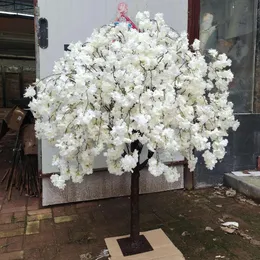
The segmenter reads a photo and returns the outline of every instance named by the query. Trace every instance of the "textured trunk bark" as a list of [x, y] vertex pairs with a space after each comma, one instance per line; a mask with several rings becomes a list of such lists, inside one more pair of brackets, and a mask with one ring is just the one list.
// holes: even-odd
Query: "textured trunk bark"
[[140, 156], [143, 146], [139, 141], [135, 141], [135, 142], [131, 144], [131, 153], [137, 148], [139, 155], [139, 162], [131, 175], [131, 219], [130, 233], [130, 237], [119, 239], [118, 242], [124, 256], [127, 256], [146, 252], [154, 250], [153, 249], [148, 241], [144, 235], [140, 235], [140, 222], [139, 199], [139, 185], [140, 171], [145, 168], [149, 159], [153, 156], [153, 152], [148, 151], [148, 159], [141, 163], [140, 162]]
[[134, 244], [138, 242], [140, 234], [140, 222], [139, 199], [139, 180], [140, 174], [138, 166], [137, 166], [132, 174], [131, 179], [131, 228], [130, 235], [132, 243], [134, 243]]

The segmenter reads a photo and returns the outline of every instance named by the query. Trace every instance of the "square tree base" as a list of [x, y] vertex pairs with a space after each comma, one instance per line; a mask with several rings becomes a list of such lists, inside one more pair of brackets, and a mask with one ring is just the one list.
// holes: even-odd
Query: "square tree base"
[[153, 251], [153, 249], [152, 247], [144, 235], [140, 235], [139, 238], [138, 242], [135, 244], [133, 244], [130, 237], [125, 238], [121, 238], [117, 240], [121, 250], [124, 256], [128, 256], [132, 255], [139, 254], [151, 251]]
[[[156, 229], [158, 230], [154, 230], [141, 233], [142, 236], [150, 243], [147, 243], [151, 246], [150, 251], [144, 253], [140, 253], [136, 252], [136, 254], [130, 255], [126, 254], [125, 248], [124, 248], [122, 246], [127, 243], [129, 236], [106, 238], [105, 241], [110, 254], [110, 260], [185, 260], [181, 252], [174, 246], [170, 240], [166, 235], [161, 229]], [[124, 254], [121, 249], [123, 248], [124, 252]], [[123, 240], [123, 245], [122, 243]]]

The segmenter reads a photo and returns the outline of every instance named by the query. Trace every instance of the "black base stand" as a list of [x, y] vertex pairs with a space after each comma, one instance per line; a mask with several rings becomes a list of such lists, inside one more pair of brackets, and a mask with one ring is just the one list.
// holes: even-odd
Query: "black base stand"
[[126, 238], [119, 239], [117, 240], [122, 252], [124, 256], [128, 256], [152, 251], [154, 250], [144, 235], [140, 235], [138, 241], [134, 243], [132, 241], [130, 237]]

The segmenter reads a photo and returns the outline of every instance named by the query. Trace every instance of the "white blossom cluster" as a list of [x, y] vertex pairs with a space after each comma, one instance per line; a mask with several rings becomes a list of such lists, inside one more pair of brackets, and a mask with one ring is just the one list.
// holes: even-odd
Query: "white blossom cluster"
[[[37, 97], [33, 97], [30, 106], [36, 119], [37, 138], [45, 138], [58, 148], [59, 154], [53, 161], [53, 165], [58, 166], [61, 174], [52, 176], [53, 184], [64, 189], [66, 181], [70, 179], [74, 182], [82, 182], [84, 174], [92, 174], [94, 157], [103, 152], [107, 159], [108, 171], [119, 176], [125, 172], [132, 172], [139, 164], [140, 150], [131, 148], [133, 143], [138, 141], [152, 152], [163, 150], [170, 154], [179, 152], [188, 159], [189, 167], [193, 172], [197, 162], [194, 151], [201, 151], [207, 168], [212, 169], [218, 161], [224, 157], [227, 144], [226, 137], [230, 128], [236, 130], [239, 124], [234, 118], [232, 104], [228, 99], [228, 86], [234, 77], [229, 68], [232, 62], [223, 54], [219, 54], [214, 50], [210, 50], [207, 59], [199, 53], [199, 41], [195, 40], [191, 51], [186, 32], [180, 35], [165, 23], [162, 14], [157, 14], [153, 20], [148, 12], [137, 13], [136, 20], [140, 31], [130, 28], [127, 23], [111, 24], [94, 31], [85, 44], [80, 42], [70, 45], [70, 51], [55, 64], [53, 75], [37, 82]], [[176, 181], [179, 177], [176, 168], [165, 165], [156, 154], [148, 160], [149, 172], [155, 176], [164, 175], [168, 181]], [[24, 96], [31, 97], [36, 95], [31, 86]]]

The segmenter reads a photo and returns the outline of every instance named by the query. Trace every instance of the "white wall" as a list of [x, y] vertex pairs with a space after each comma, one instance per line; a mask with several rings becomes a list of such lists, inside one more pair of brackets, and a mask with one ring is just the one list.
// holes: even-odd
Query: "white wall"
[[[40, 49], [41, 66], [40, 71], [41, 77], [49, 75], [52, 71], [53, 63], [63, 55], [63, 45], [67, 43], [74, 42], [79, 40], [83, 41], [92, 34], [93, 29], [114, 21], [117, 14], [117, 4], [123, 1], [119, 0], [38, 0], [38, 5], [40, 9], [40, 17], [44, 17], [48, 20], [49, 28], [49, 46], [46, 50]], [[165, 19], [169, 25], [179, 32], [187, 29], [188, 13], [188, 0], [125, 0], [129, 7], [129, 15], [133, 20], [138, 11], [149, 11], [153, 15], [159, 12], [164, 13]]]
[[[87, 37], [92, 33], [93, 29], [114, 21], [117, 14], [117, 5], [123, 1], [115, 0], [38, 0], [39, 12], [39, 17], [46, 18], [48, 21], [49, 45], [47, 49], [39, 49], [40, 65], [40, 79], [51, 74], [54, 62], [63, 56], [64, 48], [64, 44], [68, 44], [80, 40], [84, 42]], [[128, 3], [129, 9], [128, 14], [133, 21], [137, 11], [149, 11], [153, 15], [159, 12], [164, 13], [165, 19], [174, 29], [180, 32], [187, 29], [188, 13], [188, 0], [127, 0], [124, 2]], [[48, 179], [43, 179], [43, 205], [87, 199], [94, 199], [87, 191], [83, 197], [72, 196], [68, 199], [68, 193], [62, 193], [60, 199], [55, 201], [50, 195], [52, 187]], [[57, 151], [44, 140], [42, 142], [42, 171], [44, 174], [58, 171], [51, 165], [52, 157]], [[157, 189], [146, 187], [145, 192], [183, 187], [183, 182], [182, 178], [178, 184], [170, 185], [166, 184], [165, 181], [161, 181]], [[124, 188], [117, 192], [112, 192], [107, 189], [101, 195], [97, 193], [94, 197], [95, 198], [125, 195], [120, 191], [129, 189]], [[101, 156], [95, 160], [95, 168], [102, 168], [106, 166], [104, 158]], [[97, 177], [91, 176], [87, 176], [88, 183], [92, 182], [99, 182], [103, 183], [102, 179], [96, 180]], [[129, 186], [125, 178], [122, 178], [122, 186]], [[77, 189], [76, 185], [69, 184], [68, 189]], [[152, 180], [154, 177], [147, 175]], [[80, 185], [82, 190], [85, 185]], [[109, 182], [109, 176], [105, 178]], [[179, 155], [177, 159], [181, 158]]]

